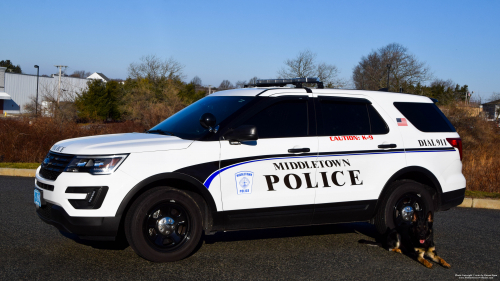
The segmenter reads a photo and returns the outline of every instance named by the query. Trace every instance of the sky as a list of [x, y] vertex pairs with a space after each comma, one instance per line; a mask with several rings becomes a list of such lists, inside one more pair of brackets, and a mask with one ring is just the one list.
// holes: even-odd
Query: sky
[[255, 76], [262, 78], [276, 78], [286, 59], [293, 59], [300, 51], [309, 50], [317, 54], [317, 61], [336, 65], [340, 71], [339, 78], [351, 80], [353, 69], [365, 55], [391, 43], [398, 43], [408, 48], [409, 52], [428, 65], [435, 78], [453, 81], [461, 85], [467, 84], [474, 95], [485, 101], [495, 92], [500, 93], [500, 0], [471, 1], [449, 0], [347, 1], [271, 1], [181, 1], [161, 0], [139, 1], [73, 1], [0, 1], [1, 20], [0, 60], [10, 60], [28, 74], [36, 74], [35, 64], [40, 65], [40, 74], [52, 74], [58, 71], [54, 65], [66, 65], [68, 75], [77, 70], [102, 73], [111, 78], [127, 79], [129, 65], [148, 55], [155, 55], [163, 59], [173, 58], [184, 66], [185, 81], [189, 81], [195, 76], [200, 77], [205, 85], [218, 86], [225, 78], [235, 84], [238, 80], [248, 80]]

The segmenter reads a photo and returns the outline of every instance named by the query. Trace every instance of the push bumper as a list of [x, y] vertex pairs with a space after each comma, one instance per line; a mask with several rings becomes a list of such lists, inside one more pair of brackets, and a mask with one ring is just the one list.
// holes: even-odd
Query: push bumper
[[115, 240], [118, 233], [121, 217], [70, 217], [63, 208], [57, 205], [46, 203], [40, 207], [35, 211], [42, 221], [56, 227], [61, 231], [75, 234], [82, 239], [95, 240]]
[[455, 190], [454, 191], [446, 192], [441, 195], [441, 202], [440, 206], [439, 211], [443, 211], [459, 205], [462, 203], [465, 197], [465, 188], [461, 189]]

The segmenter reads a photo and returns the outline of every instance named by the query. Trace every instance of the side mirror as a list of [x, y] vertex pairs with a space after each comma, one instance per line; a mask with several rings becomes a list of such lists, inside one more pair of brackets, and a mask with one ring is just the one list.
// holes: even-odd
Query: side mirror
[[199, 121], [200, 121], [201, 126], [206, 129], [212, 130], [214, 127], [216, 123], [216, 118], [213, 114], [209, 113], [206, 113], [201, 116]]
[[224, 138], [230, 141], [251, 141], [258, 140], [258, 136], [257, 129], [254, 125], [244, 125], [236, 128], [230, 131], [224, 135]]

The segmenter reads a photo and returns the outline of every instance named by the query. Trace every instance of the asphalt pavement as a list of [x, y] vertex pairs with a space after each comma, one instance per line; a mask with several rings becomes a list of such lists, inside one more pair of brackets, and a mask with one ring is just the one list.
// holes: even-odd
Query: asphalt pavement
[[435, 214], [435, 241], [438, 254], [452, 265], [450, 270], [435, 264], [430, 270], [406, 256], [388, 251], [381, 248], [357, 243], [359, 239], [374, 240], [375, 228], [367, 223], [351, 223], [321, 226], [287, 228], [220, 233], [206, 237], [203, 246], [191, 257], [178, 262], [160, 264], [147, 261], [137, 256], [129, 246], [117, 243], [81, 241], [71, 235], [63, 235], [55, 228], [42, 222], [36, 215], [33, 200], [34, 179], [30, 178], [0, 176], [0, 279], [73, 280], [131, 279], [156, 280], [338, 280], [462, 280], [468, 279], [481, 280], [499, 280], [500, 270], [500, 210], [457, 208]]

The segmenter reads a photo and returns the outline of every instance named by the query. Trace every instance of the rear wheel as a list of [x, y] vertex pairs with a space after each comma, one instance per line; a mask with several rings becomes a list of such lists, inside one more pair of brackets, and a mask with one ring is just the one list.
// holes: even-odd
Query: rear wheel
[[164, 262], [180, 260], [190, 255], [196, 248], [201, 238], [202, 232], [202, 216], [199, 208], [194, 199], [187, 192], [169, 187], [157, 187], [141, 195], [133, 204], [127, 214], [125, 222], [125, 232], [127, 240], [136, 253], [140, 256], [148, 260], [156, 262]]
[[419, 183], [411, 181], [395, 181], [390, 187], [388, 192], [382, 200], [380, 207], [375, 217], [375, 223], [378, 233], [384, 233], [388, 230], [396, 228], [407, 224], [411, 224], [413, 218], [413, 214], [416, 213], [420, 216], [425, 216], [429, 211], [433, 211], [432, 209], [433, 203], [431, 195], [429, 194], [428, 187]]

